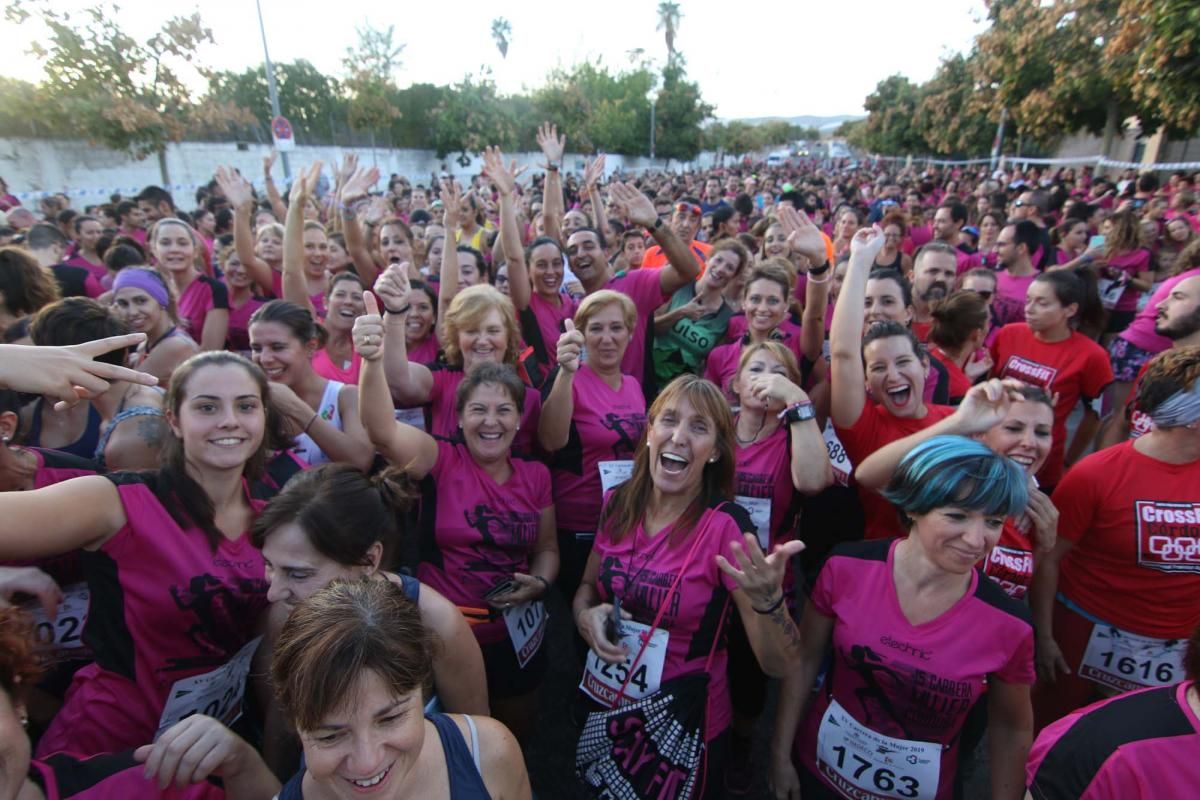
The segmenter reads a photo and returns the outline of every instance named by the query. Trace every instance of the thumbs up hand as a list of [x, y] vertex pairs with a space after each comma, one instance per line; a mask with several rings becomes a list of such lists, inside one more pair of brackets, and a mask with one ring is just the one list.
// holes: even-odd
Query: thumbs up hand
[[571, 374], [577, 372], [581, 364], [581, 358], [585, 344], [584, 334], [576, 330], [572, 319], [566, 319], [564, 323], [565, 331], [561, 334], [557, 343], [557, 362], [564, 372]]
[[383, 353], [384, 321], [381, 315], [378, 301], [374, 293], [368, 291], [363, 293], [366, 313], [356, 318], [354, 324], [352, 332], [353, 343], [356, 351], [364, 360], [373, 361], [382, 357]]

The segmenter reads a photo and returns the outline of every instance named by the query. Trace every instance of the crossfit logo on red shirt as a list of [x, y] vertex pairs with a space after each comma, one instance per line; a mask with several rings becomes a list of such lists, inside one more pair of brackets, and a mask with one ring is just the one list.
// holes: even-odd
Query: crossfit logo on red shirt
[[1058, 369], [1015, 355], [1011, 355], [1005, 365], [1000, 376], [1015, 378], [1034, 386], [1040, 387], [1049, 391], [1057, 374]]
[[998, 545], [994, 547], [985, 564], [985, 573], [994, 580], [1012, 597], [1019, 600], [1024, 597], [1031, 582], [1033, 569], [1033, 556], [1031, 551]]
[[1138, 562], [1140, 566], [1166, 572], [1183, 572], [1200, 573], [1200, 503], [1187, 503], [1156, 501], [1136, 501], [1135, 510], [1138, 527]]

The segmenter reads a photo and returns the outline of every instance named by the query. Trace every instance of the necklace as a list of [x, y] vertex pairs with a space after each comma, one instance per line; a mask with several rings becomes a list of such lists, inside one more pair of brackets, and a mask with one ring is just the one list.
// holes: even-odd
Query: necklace
[[761, 419], [758, 427], [754, 434], [749, 439], [745, 439], [738, 433], [738, 429], [741, 418], [740, 413], [738, 419], [735, 423], [735, 439], [739, 445], [749, 445], [756, 442], [764, 427], [766, 422], [766, 417], [764, 413]]

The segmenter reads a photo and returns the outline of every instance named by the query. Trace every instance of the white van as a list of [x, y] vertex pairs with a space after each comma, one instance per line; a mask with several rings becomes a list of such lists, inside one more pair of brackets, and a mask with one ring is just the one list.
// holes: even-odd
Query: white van
[[768, 166], [775, 167], [783, 166], [790, 158], [791, 154], [786, 150], [773, 151], [768, 156], [766, 162]]

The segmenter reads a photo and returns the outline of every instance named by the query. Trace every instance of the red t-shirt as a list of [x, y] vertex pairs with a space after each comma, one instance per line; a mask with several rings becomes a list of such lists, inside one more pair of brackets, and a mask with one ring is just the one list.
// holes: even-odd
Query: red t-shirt
[[[883, 406], [867, 401], [853, 427], [845, 428], [835, 425], [836, 432], [852, 464], [859, 464], [880, 447], [924, 429], [953, 413], [955, 409], [949, 406], [926, 404], [927, 414], [921, 419], [894, 417]], [[908, 535], [899, 522], [896, 509], [877, 492], [860, 486], [859, 493], [865, 516], [865, 537], [869, 539]]]
[[998, 583], [1011, 598], [1018, 600], [1024, 599], [1032, 580], [1034, 561], [1032, 545], [1028, 536], [1020, 530], [1012, 518], [1006, 518], [999, 541], [982, 563], [983, 572], [990, 578]]
[[928, 322], [921, 322], [914, 320], [911, 324], [911, 329], [921, 343], [927, 343], [932, 326], [932, 321]]
[[1137, 394], [1141, 379], [1151, 362], [1147, 361], [1139, 370], [1126, 401], [1125, 413], [1129, 424], [1129, 439], [1136, 439], [1153, 429], [1153, 421], [1151, 417], [1140, 409], [1137, 403]]
[[1014, 323], [1003, 327], [990, 348], [993, 364], [993, 377], [1014, 378], [1045, 389], [1052, 397], [1057, 394], [1051, 450], [1044, 466], [1037, 476], [1039, 484], [1054, 488], [1062, 478], [1068, 418], [1080, 399], [1087, 401], [1098, 399], [1113, 377], [1109, 355], [1097, 343], [1077, 332], [1072, 332], [1068, 339], [1048, 344], [1037, 339], [1027, 323]]
[[946, 369], [949, 380], [949, 399], [955, 403], [962, 400], [973, 385], [972, 381], [962, 369], [947, 355], [937, 345], [930, 348], [931, 353]]
[[1085, 457], [1065, 476], [1051, 498], [1060, 512], [1058, 536], [1075, 543], [1059, 567], [1059, 591], [1085, 611], [1110, 624], [1139, 635], [1165, 639], [1186, 639], [1200, 622], [1200, 462], [1168, 464], [1138, 452], [1133, 441], [1126, 441]]

